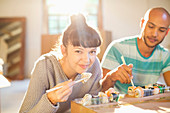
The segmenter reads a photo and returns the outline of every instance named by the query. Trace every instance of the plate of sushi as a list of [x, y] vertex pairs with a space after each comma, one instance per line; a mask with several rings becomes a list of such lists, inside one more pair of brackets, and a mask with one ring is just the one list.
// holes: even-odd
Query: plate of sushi
[[118, 93], [120, 92], [115, 91], [114, 88], [109, 88], [107, 91], [103, 92], [99, 92], [98, 95], [84, 94], [86, 95], [82, 98], [76, 99], [74, 100], [75, 102], [80, 104], [84, 106], [94, 105], [98, 105], [112, 103], [117, 103], [121, 97], [122, 99], [123, 97], [123, 95], [121, 94]]
[[158, 83], [154, 84], [151, 84], [143, 86], [136, 86], [138, 87], [134, 86], [129, 86], [128, 89], [128, 94], [129, 96], [139, 98], [153, 95], [157, 95], [158, 94], [170, 92], [170, 87], [165, 87], [165, 85], [161, 84], [156, 84]]

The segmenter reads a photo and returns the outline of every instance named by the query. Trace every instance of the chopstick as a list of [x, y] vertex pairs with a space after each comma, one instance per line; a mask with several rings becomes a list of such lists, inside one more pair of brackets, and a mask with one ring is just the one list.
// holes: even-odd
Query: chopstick
[[[123, 64], [126, 64], [125, 60], [123, 56], [121, 56], [121, 61], [122, 59]], [[133, 80], [131, 78], [131, 83], [133, 87], [134, 85]]]
[[64, 86], [58, 86], [60, 87], [51, 88], [53, 89], [46, 90], [46, 93], [59, 89], [63, 87]]
[[75, 80], [75, 84], [81, 82], [85, 79], [87, 78], [83, 78], [81, 79], [80, 79], [76, 81]]
[[[48, 90], [46, 90], [47, 93], [61, 88], [64, 86], [60, 86], [58, 87], [52, 88]], [[75, 80], [75, 84], [76, 84], [84, 80], [85, 79], [87, 78], [83, 78], [81, 79], [80, 79], [76, 81]]]

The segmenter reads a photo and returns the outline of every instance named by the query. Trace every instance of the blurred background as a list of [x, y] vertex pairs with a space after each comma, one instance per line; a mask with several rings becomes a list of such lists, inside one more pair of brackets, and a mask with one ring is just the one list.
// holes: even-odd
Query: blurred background
[[[69, 15], [74, 13], [81, 12], [87, 15], [87, 20], [88, 24], [100, 31], [104, 42], [101, 49], [101, 52], [98, 57], [101, 61], [104, 51], [109, 43], [113, 40], [119, 39], [127, 36], [131, 36], [136, 35], [140, 33], [140, 20], [146, 11], [148, 9], [156, 6], [160, 6], [166, 8], [170, 13], [170, 0], [0, 0], [0, 56], [4, 61], [4, 76], [8, 78], [11, 83], [11, 87], [1, 88], [1, 93], [1, 113], [17, 113], [26, 90], [28, 86], [31, 71], [34, 65], [34, 63], [39, 57], [41, 55], [50, 51], [54, 44], [65, 28], [69, 23]], [[170, 50], [170, 35], [169, 33], [162, 43], [163, 46]]]

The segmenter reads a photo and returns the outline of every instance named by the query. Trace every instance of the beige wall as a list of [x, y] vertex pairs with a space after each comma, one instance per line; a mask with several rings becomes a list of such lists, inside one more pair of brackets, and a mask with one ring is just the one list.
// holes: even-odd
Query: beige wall
[[[170, 11], [170, 0], [103, 0], [103, 25], [105, 30], [106, 30], [112, 31], [112, 40], [116, 39], [121, 38], [125, 36], [135, 35], [139, 33], [140, 29], [139, 25], [140, 19], [148, 8], [150, 8], [154, 6], [163, 6], [168, 9], [169, 13]], [[29, 76], [34, 64], [35, 60], [40, 56], [41, 52], [41, 38], [42, 30], [44, 31], [42, 28], [42, 24], [43, 12], [42, 8], [43, 6], [42, 4], [43, 0], [0, 0], [0, 17], [9, 16], [25, 16], [27, 20], [26, 33], [26, 43], [25, 56], [26, 54], [25, 63], [25, 73], [28, 77]], [[165, 39], [169, 41], [164, 41], [164, 45], [169, 46], [170, 34], [169, 34], [167, 38]]]
[[[165, 8], [170, 12], [170, 0], [103, 0], [103, 25], [105, 30], [113, 31], [112, 32], [112, 40], [113, 40], [128, 36], [136, 35], [140, 33], [140, 20], [141, 18], [144, 14], [147, 9], [157, 6], [161, 6]], [[167, 42], [170, 42], [170, 32], [162, 44], [170, 50], [170, 43]]]

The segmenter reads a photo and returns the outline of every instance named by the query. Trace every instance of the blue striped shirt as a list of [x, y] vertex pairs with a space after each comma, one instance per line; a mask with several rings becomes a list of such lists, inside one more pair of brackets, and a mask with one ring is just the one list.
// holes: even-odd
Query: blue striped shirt
[[[130, 37], [119, 40], [114, 41], [110, 44], [106, 50], [101, 63], [103, 68], [105, 68], [111, 70], [115, 69], [117, 67], [121, 64], [123, 63], [121, 59], [122, 54], [123, 55], [127, 65], [129, 64], [133, 64], [132, 75], [133, 73], [133, 81], [136, 87], [137, 86], [142, 86], [156, 83], [161, 73], [163, 73], [167, 71], [170, 71], [170, 52], [162, 46], [161, 45], [157, 45], [150, 56], [151, 57], [146, 57], [142, 56], [138, 48], [137, 43], [137, 37], [133, 36], [134, 37]], [[128, 87], [132, 84], [121, 84], [120, 81], [117, 81], [114, 87], [117, 90], [121, 93], [127, 93]]]

